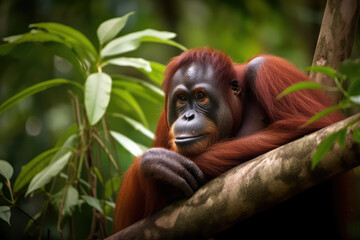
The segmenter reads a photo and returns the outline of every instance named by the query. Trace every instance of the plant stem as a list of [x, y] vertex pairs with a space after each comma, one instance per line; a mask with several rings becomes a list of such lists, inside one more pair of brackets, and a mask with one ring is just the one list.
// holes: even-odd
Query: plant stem
[[97, 135], [98, 134], [95, 134], [93, 135], [95, 139], [105, 151], [107, 155], [118, 172], [120, 172], [119, 166], [117, 164], [115, 160], [109, 150], [102, 141]]

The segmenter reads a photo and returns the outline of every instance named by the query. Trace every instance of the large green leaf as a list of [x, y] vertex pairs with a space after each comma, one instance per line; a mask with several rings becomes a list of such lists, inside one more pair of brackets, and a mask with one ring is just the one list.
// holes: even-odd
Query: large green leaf
[[[4, 55], [9, 54], [11, 50], [12, 50], [20, 44], [29, 42], [33, 42], [38, 43], [38, 42], [45, 43], [45, 44], [40, 45], [46, 48], [46, 52], [52, 53], [66, 60], [72, 64], [76, 70], [82, 72], [87, 69], [88, 66], [84, 67], [85, 62], [79, 59], [79, 58], [73, 50], [70, 44], [69, 44], [64, 40], [58, 36], [53, 34], [48, 33], [40, 30], [33, 30], [28, 33], [22, 34], [23, 35], [11, 36], [4, 39], [10, 43], [0, 45], [0, 55]], [[33, 49], [33, 45], [29, 47], [29, 52], [32, 47]]]
[[[21, 35], [10, 36], [3, 39], [4, 41], [9, 43], [8, 46], [15, 46], [15, 45], [27, 42], [56, 42], [64, 44], [66, 44], [66, 43], [63, 39], [56, 35], [50, 34], [46, 32], [37, 30], [32, 30], [28, 33], [20, 34]], [[1, 52], [0, 50], [0, 55], [3, 54], [2, 50]], [[3, 46], [4, 45], [0, 45], [1, 46]]]
[[347, 131], [347, 127], [345, 127], [339, 131], [338, 132], [337, 137], [337, 141], [340, 147], [343, 148], [344, 148], [346, 141]]
[[64, 39], [67, 43], [71, 45], [77, 53], [81, 56], [83, 56], [91, 62], [95, 62], [97, 58], [97, 53], [95, 48], [89, 40], [80, 32], [68, 26], [62, 24], [49, 22], [45, 22], [43, 23], [31, 24], [30, 27], [33, 28], [42, 29], [48, 32], [59, 36]]
[[174, 38], [177, 35], [174, 33], [162, 31], [159, 31], [151, 29], [147, 29], [145, 30], [132, 33], [126, 35], [115, 39], [108, 43], [101, 52], [101, 56], [103, 57], [107, 57], [115, 55], [117, 55], [137, 49], [139, 47], [143, 37], [151, 37], [156, 38], [160, 40], [166, 40]]
[[360, 105], [360, 95], [356, 96], [351, 96], [350, 99], [352, 102], [357, 104]]
[[156, 83], [156, 84], [161, 85], [163, 80], [164, 75], [163, 74], [166, 67], [165, 65], [155, 62], [150, 62], [151, 67], [152, 71], [150, 72], [145, 71], [141, 69], [137, 69], [140, 71], [144, 74], [151, 80]]
[[110, 131], [110, 133], [115, 140], [121, 145], [129, 152], [134, 156], [138, 156], [142, 154], [143, 152], [143, 151], [139, 145], [135, 142], [129, 138], [120, 133], [114, 131]]
[[150, 62], [147, 61], [141, 58], [134, 58], [122, 57], [118, 57], [120, 58], [115, 58], [108, 61], [108, 63], [115, 65], [122, 66], [128, 66], [142, 69], [146, 71], [146, 72], [150, 72], [152, 71], [151, 67]]
[[59, 136], [55, 145], [55, 147], [59, 147], [64, 145], [69, 139], [71, 137], [74, 135], [76, 135], [78, 131], [78, 127], [76, 123], [75, 123], [69, 127], [66, 131], [64, 131], [60, 137]]
[[29, 183], [33, 177], [41, 171], [49, 164], [51, 159], [54, 155], [54, 154], [62, 148], [58, 147], [57, 148], [53, 148], [46, 151], [40, 154], [34, 158], [21, 168], [21, 170], [15, 181], [14, 188], [14, 192], [17, 192], [22, 189], [25, 185]]
[[13, 172], [13, 168], [7, 161], [1, 160], [0, 161], [0, 175], [2, 175], [5, 179], [10, 180], [11, 176], [12, 178]]
[[329, 151], [333, 146], [336, 141], [338, 140], [340, 145], [344, 144], [345, 140], [344, 139], [344, 130], [345, 132], [345, 137], [346, 135], [346, 130], [341, 129], [341, 130], [331, 134], [320, 143], [315, 152], [312, 158], [312, 164], [311, 168], [314, 169], [315, 167], [319, 162]]
[[64, 143], [57, 153], [53, 156], [50, 162], [50, 164], [53, 163], [63, 155], [68, 152], [72, 150], [73, 150], [77, 143], [77, 134], [72, 134], [74, 135], [69, 136]]
[[138, 49], [141, 43], [140, 39], [132, 39], [132, 40], [121, 42], [120, 42], [115, 45], [111, 42], [105, 46], [105, 47], [101, 52], [101, 57], [104, 58], [108, 57], [109, 56], [117, 55], [125, 53]]
[[315, 82], [309, 81], [302, 81], [304, 82], [299, 82], [294, 84], [287, 88], [276, 97], [279, 99], [284, 96], [290, 93], [301, 90], [310, 89], [323, 89], [323, 86], [320, 84]]
[[122, 30], [126, 23], [130, 15], [134, 14], [134, 12], [131, 12], [121, 17], [110, 19], [100, 24], [100, 25], [97, 30], [97, 35], [101, 46], [102, 45], [111, 40]]
[[[60, 210], [62, 202], [63, 202], [62, 215], [66, 216], [70, 216], [72, 213], [74, 209], [78, 204], [79, 198], [79, 194], [78, 192], [73, 186], [69, 185], [66, 189], [66, 187], [62, 189], [52, 197], [52, 202], [56, 207], [59, 211]], [[65, 197], [64, 202], [62, 201], [65, 193]]]
[[184, 51], [188, 50], [187, 49], [186, 47], [172, 40], [167, 39], [163, 39], [151, 36], [144, 36], [146, 37], [142, 37], [141, 40], [143, 42], [151, 42], [165, 44], [176, 47]]
[[93, 197], [89, 196], [82, 195], [81, 198], [85, 200], [86, 203], [97, 210], [101, 213], [103, 213], [103, 210], [100, 204], [100, 201], [97, 199]]
[[340, 102], [339, 104], [328, 108], [320, 112], [319, 112], [313, 116], [311, 119], [300, 127], [305, 127], [319, 119], [338, 110], [340, 110], [345, 109], [350, 107], [351, 105], [345, 102]]
[[4, 220], [6, 222], [10, 225], [10, 220], [11, 214], [10, 207], [6, 206], [0, 206], [0, 219]]
[[110, 96], [112, 85], [112, 80], [110, 76], [105, 73], [94, 73], [89, 76], [86, 81], [85, 88], [85, 106], [88, 118], [91, 125], [95, 125], [99, 121], [106, 111], [108, 105], [110, 100]]
[[114, 75], [113, 77], [112, 75], [114, 89], [115, 88], [119, 88], [124, 89], [132, 93], [133, 94], [151, 101], [155, 103], [163, 102], [164, 100], [164, 92], [158, 87], [143, 80], [123, 75]]
[[337, 78], [338, 76], [335, 70], [332, 68], [328, 66], [312, 66], [306, 69], [309, 71], [316, 72], [323, 74], [324, 74], [333, 78]]
[[346, 77], [354, 80], [360, 78], [360, 59], [345, 59], [343, 63], [341, 65], [339, 69], [339, 72], [345, 75], [346, 75]]
[[[348, 94], [351, 96], [355, 96], [360, 95], [360, 79], [355, 79], [357, 80], [352, 81], [348, 89]], [[359, 76], [360, 78], [360, 75]]]
[[353, 136], [352, 134], [354, 141], [357, 141], [355, 142], [360, 143], [360, 127], [358, 127], [353, 130]]
[[31, 181], [25, 195], [26, 196], [33, 192], [34, 191], [42, 187], [49, 182], [55, 176], [61, 172], [64, 167], [65, 167], [69, 160], [72, 155], [72, 152], [68, 152], [62, 156], [53, 163], [45, 168], [34, 177]]
[[[47, 50], [65, 59], [74, 65], [75, 68], [81, 71], [86, 70], [88, 67], [86, 62], [78, 56], [75, 48], [63, 38], [57, 35], [47, 32], [40, 30], [36, 30], [34, 29], [29, 32], [21, 35], [11, 36], [4, 39], [4, 40], [9, 42], [8, 44], [4, 44], [0, 45], [0, 55], [4, 55], [9, 53], [14, 47], [20, 44], [28, 42], [33, 42], [38, 43], [36, 42], [47, 43], [42, 45], [50, 50]], [[55, 44], [57, 45], [51, 45], [51, 43]]]
[[137, 130], [144, 134], [146, 136], [150, 138], [150, 139], [154, 139], [154, 134], [143, 125], [140, 123], [131, 118], [128, 117], [123, 114], [117, 113], [112, 113], [111, 116], [121, 118], [131, 125], [132, 126]]
[[134, 97], [127, 91], [117, 88], [113, 88], [112, 91], [115, 97], [120, 98], [121, 101], [132, 108], [134, 113], [138, 116], [140, 121], [146, 126], [148, 126], [148, 124], [144, 113], [140, 106]]
[[5, 101], [4, 103], [0, 105], [0, 114], [1, 114], [8, 109], [17, 103], [25, 98], [52, 87], [58, 86], [62, 84], [71, 84], [76, 86], [82, 89], [82, 86], [76, 82], [65, 79], [53, 79], [36, 84], [24, 90]]

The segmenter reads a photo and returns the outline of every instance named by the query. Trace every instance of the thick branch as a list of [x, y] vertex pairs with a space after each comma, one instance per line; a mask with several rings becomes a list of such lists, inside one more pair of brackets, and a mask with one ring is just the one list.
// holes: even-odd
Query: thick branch
[[[323, 18], [318, 40], [312, 64], [314, 66], [329, 66], [337, 70], [341, 64], [345, 59], [350, 57], [355, 37], [356, 28], [359, 17], [359, 0], [328, 0], [326, 6]], [[319, 73], [313, 72], [309, 76], [325, 86], [335, 86], [334, 81], [329, 77]], [[333, 103], [337, 103], [341, 96], [341, 92], [329, 92], [330, 96], [332, 99]]]
[[360, 145], [354, 141], [351, 135], [352, 131], [359, 123], [349, 128], [344, 149], [336, 144], [312, 172], [310, 168], [312, 155], [321, 141], [332, 133], [344, 127], [348, 123], [360, 115], [359, 114], [311, 134], [267, 153], [234, 168], [228, 172], [210, 182], [197, 191], [190, 199], [178, 202], [162, 210], [150, 217], [146, 218], [111, 236], [106, 240], [125, 239], [199, 239], [206, 238], [274, 205], [287, 199], [335, 175], [355, 167], [360, 164]]

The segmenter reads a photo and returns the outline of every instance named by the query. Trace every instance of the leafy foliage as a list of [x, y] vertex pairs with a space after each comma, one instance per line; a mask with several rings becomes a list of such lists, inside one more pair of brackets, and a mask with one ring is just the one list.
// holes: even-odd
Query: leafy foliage
[[[348, 59], [343, 62], [338, 71], [337, 71], [330, 67], [326, 66], [312, 66], [307, 70], [321, 73], [331, 77], [334, 81], [337, 87], [336, 89], [326, 89], [330, 91], [340, 91], [343, 95], [342, 100], [336, 105], [322, 111], [313, 116], [310, 120], [301, 127], [306, 126], [327, 115], [335, 111], [344, 110], [360, 106], [360, 59], [354, 60]], [[334, 133], [331, 134], [320, 143], [312, 157], [312, 170], [331, 149], [336, 142], [338, 143], [340, 147], [344, 147], [346, 138], [347, 128], [352, 125], [359, 123], [360, 119], [356, 119], [343, 128]], [[300, 82], [289, 87], [282, 92], [278, 97], [279, 98], [296, 91], [307, 89], [325, 89], [322, 85], [314, 82]], [[353, 137], [355, 141], [360, 143], [360, 127], [357, 127], [353, 132]], [[348, 86], [347, 90], [342, 86]]]
[[[150, 139], [154, 138], [153, 134], [148, 128], [147, 120], [142, 108], [134, 96], [159, 104], [163, 102], [164, 95], [159, 86], [162, 80], [162, 74], [165, 66], [159, 63], [149, 61], [142, 58], [131, 58], [120, 55], [138, 49], [143, 42], [152, 42], [170, 45], [185, 50], [185, 47], [172, 40], [177, 34], [149, 29], [118, 36], [133, 11], [121, 17], [110, 19], [100, 24], [97, 30], [99, 45], [98, 49], [80, 32], [68, 26], [50, 22], [31, 24], [29, 32], [22, 34], [5, 38], [5, 43], [0, 45], [0, 55], [6, 55], [27, 42], [30, 48], [32, 43], [36, 44], [53, 43], [59, 44], [68, 49], [70, 54], [61, 53], [57, 54], [72, 64], [74, 71], [79, 71], [79, 79], [65, 79], [61, 78], [44, 81], [30, 86], [11, 97], [0, 105], [0, 114], [26, 98], [52, 87], [67, 85], [69, 90], [75, 117], [75, 124], [59, 138], [59, 144], [35, 157], [23, 166], [12, 187], [10, 181], [13, 171], [12, 167], [7, 161], [0, 160], [0, 174], [6, 185], [8, 194], [4, 192], [3, 182], [0, 182], [0, 195], [9, 205], [0, 207], [0, 218], [10, 224], [10, 207], [16, 206], [19, 199], [36, 194], [42, 194], [46, 199], [39, 213], [32, 217], [28, 225], [29, 228], [41, 218], [46, 216], [49, 203], [58, 213], [58, 230], [62, 232], [62, 228], [70, 219], [64, 216], [72, 216], [76, 209], [85, 204], [90, 206], [93, 220], [99, 228], [88, 230], [94, 234], [105, 228], [106, 220], [111, 225], [112, 218], [103, 216], [110, 214], [115, 205], [114, 198], [121, 182], [120, 178], [122, 174], [116, 157], [119, 146], [135, 156], [140, 154], [147, 148], [124, 134], [109, 128], [107, 122], [109, 117], [123, 120], [140, 133]], [[102, 70], [108, 65], [132, 67], [145, 75], [148, 79], [142, 79], [121, 75], [112, 76]], [[110, 168], [101, 167], [107, 160]], [[109, 111], [110, 104], [115, 104], [116, 108]], [[103, 231], [101, 237], [105, 237], [107, 233]]]

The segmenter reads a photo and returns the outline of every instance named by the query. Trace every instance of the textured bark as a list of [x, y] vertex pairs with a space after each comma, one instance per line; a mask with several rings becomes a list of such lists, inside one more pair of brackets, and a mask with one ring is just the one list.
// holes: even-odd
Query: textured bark
[[359, 123], [349, 128], [344, 149], [336, 144], [312, 172], [311, 168], [311, 156], [321, 141], [334, 132], [342, 128], [353, 119], [360, 118], [359, 114], [332, 125], [267, 153], [236, 167], [205, 185], [194, 194], [190, 199], [181, 201], [169, 206], [150, 217], [144, 219], [121, 231], [107, 238], [107, 240], [124, 239], [201, 239], [206, 238], [233, 225], [238, 222], [266, 209], [340, 173], [353, 168], [360, 164], [360, 145], [352, 140], [352, 131]]
[[[359, 21], [359, 0], [327, 0], [327, 2], [324, 14], [312, 65], [315, 66], [329, 66], [337, 70], [341, 64], [345, 59], [350, 57], [353, 45], [358, 19]], [[320, 73], [311, 72], [310, 77], [322, 85], [331, 87], [335, 86], [333, 79]], [[341, 96], [341, 92], [328, 92], [334, 104], [337, 103]]]

